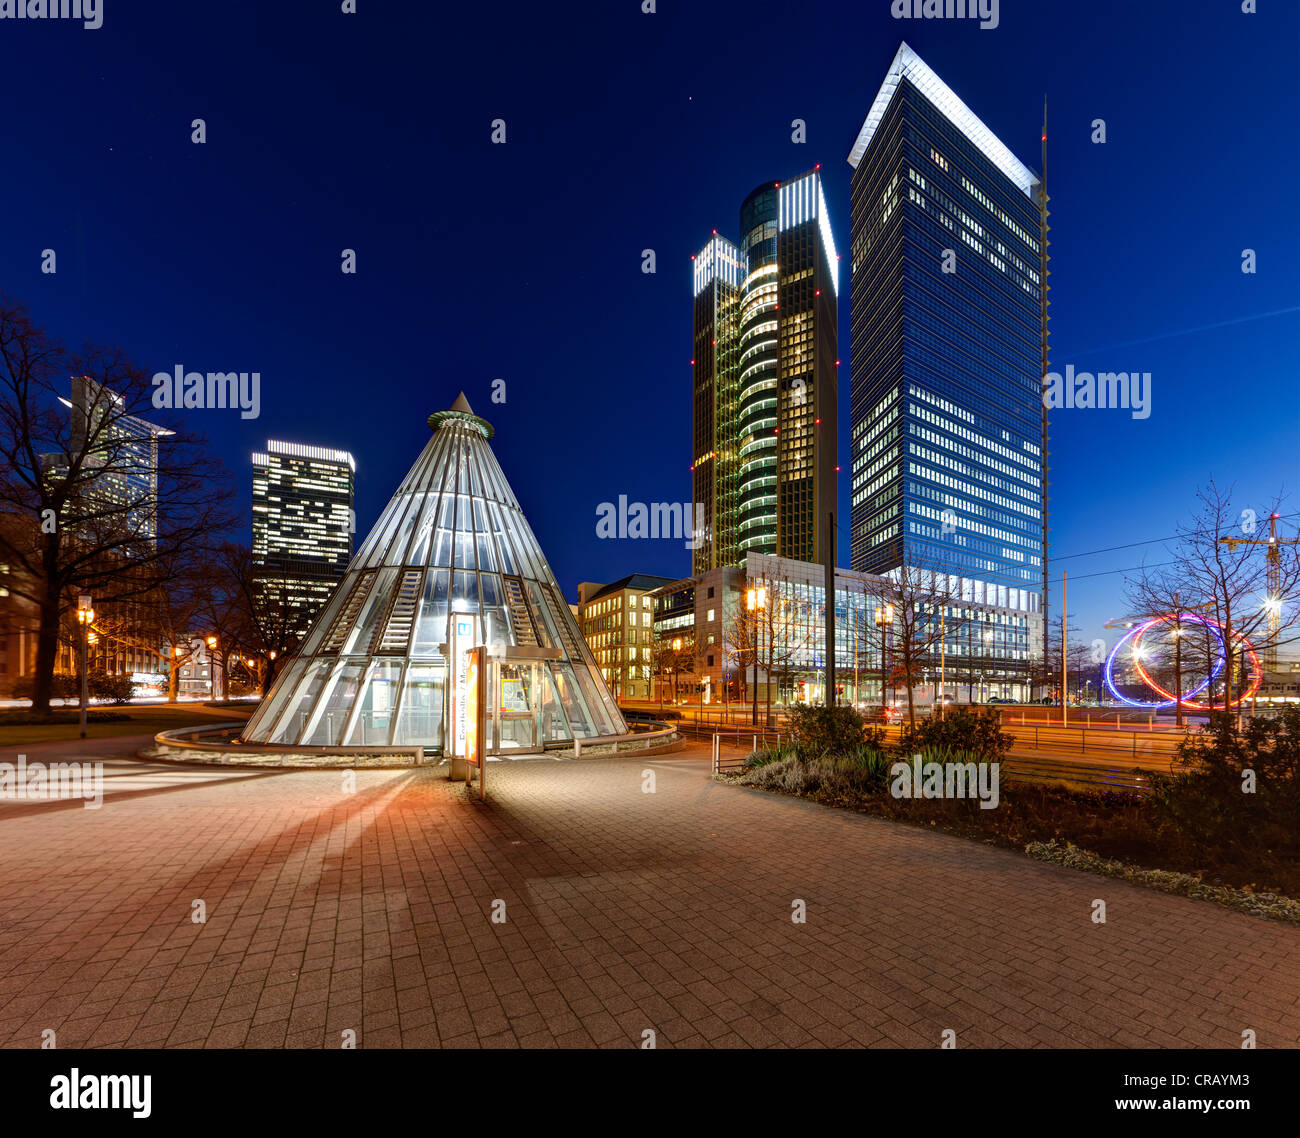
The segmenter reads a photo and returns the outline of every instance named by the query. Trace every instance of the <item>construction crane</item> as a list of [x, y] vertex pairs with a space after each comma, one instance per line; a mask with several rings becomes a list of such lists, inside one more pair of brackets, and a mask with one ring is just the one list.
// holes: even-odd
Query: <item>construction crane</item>
[[1266, 670], [1276, 672], [1278, 643], [1280, 637], [1282, 604], [1281, 591], [1281, 545], [1300, 545], [1300, 539], [1282, 540], [1278, 538], [1276, 525], [1279, 515], [1275, 512], [1269, 516], [1269, 536], [1267, 540], [1249, 538], [1221, 537], [1220, 542], [1227, 545], [1230, 551], [1235, 551], [1238, 545], [1257, 545], [1266, 546], [1267, 581], [1268, 595], [1265, 605], [1269, 641], [1265, 652]]

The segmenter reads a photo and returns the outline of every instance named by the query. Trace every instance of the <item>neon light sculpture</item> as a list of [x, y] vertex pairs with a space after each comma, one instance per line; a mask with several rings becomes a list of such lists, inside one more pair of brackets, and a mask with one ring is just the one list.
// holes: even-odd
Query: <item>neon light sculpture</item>
[[[1216, 620], [1191, 612], [1180, 612], [1152, 618], [1132, 629], [1117, 643], [1107, 659], [1104, 671], [1104, 683], [1115, 699], [1130, 706], [1148, 710], [1157, 710], [1173, 706], [1180, 701], [1184, 708], [1209, 711], [1210, 704], [1198, 702], [1194, 697], [1209, 688], [1223, 671], [1227, 663], [1224, 626]], [[1186, 623], [1199, 624], [1208, 630], [1218, 645], [1214, 661], [1207, 677], [1182, 695], [1181, 701], [1151, 678], [1142, 662], [1141, 642], [1147, 632], [1158, 625]], [[1115, 662], [1127, 644], [1132, 665], [1141, 681], [1155, 694], [1162, 698], [1156, 701], [1135, 700], [1123, 694], [1115, 684], [1113, 674]], [[1234, 630], [1232, 634], [1234, 642], [1244, 648], [1250, 662], [1250, 675], [1246, 689], [1231, 702], [1231, 706], [1238, 706], [1255, 695], [1263, 679], [1263, 670], [1254, 647], [1246, 637]]]

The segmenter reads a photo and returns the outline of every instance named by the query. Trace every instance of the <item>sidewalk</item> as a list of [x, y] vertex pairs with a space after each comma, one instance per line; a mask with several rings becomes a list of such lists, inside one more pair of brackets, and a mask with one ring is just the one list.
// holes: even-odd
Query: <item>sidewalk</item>
[[[639, 1046], [650, 1029], [658, 1046], [867, 1046], [937, 1048], [942, 1030], [955, 1029], [959, 1047], [1239, 1047], [1243, 1030], [1254, 1029], [1261, 1047], [1300, 1047], [1300, 930], [1027, 859], [1017, 854], [804, 801], [713, 783], [702, 756], [490, 763], [487, 805], [475, 804], [438, 769], [358, 772], [355, 794], [344, 793], [342, 772], [178, 770], [124, 759], [130, 740], [110, 739], [81, 753], [103, 757], [114, 788], [99, 811], [44, 802], [0, 804], [0, 1045], [38, 1047], [42, 1029], [56, 1030], [58, 1046], [339, 1047], [342, 1031], [356, 1030], [359, 1046]], [[1108, 923], [1091, 922], [1093, 899], [1106, 899]], [[791, 922], [794, 902], [806, 903], [806, 923]], [[206, 906], [206, 924], [193, 923], [194, 901]]]

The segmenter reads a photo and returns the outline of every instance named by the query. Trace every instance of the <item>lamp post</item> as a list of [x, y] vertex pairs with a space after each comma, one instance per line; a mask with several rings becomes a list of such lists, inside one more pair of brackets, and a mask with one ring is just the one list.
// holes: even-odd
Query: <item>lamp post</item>
[[[211, 696], [214, 701], [218, 698], [217, 675], [217, 660], [216, 651], [218, 644], [217, 636], [208, 636], [205, 641], [208, 651], [210, 674], [209, 684], [211, 691]], [[223, 676], [223, 687], [224, 685], [224, 674]]]
[[90, 627], [94, 620], [93, 601], [91, 595], [80, 595], [78, 601], [77, 617], [81, 630], [81, 672], [80, 695], [80, 737], [85, 740], [87, 733], [88, 679], [88, 651]]
[[876, 625], [881, 629], [881, 695], [882, 711], [886, 704], [886, 688], [888, 673], [888, 649], [887, 636], [894, 617], [894, 609], [892, 604], [876, 606], [874, 617]]
[[759, 658], [758, 613], [766, 609], [767, 601], [766, 587], [758, 586], [747, 590], [746, 597], [747, 610], [754, 615], [751, 618], [751, 633], [754, 656], [754, 682], [752, 716], [752, 725], [757, 726], [758, 691], [757, 680]]
[[988, 670], [990, 683], [986, 685], [988, 689], [983, 693], [982, 702], [986, 704], [991, 696], [992, 664], [992, 644], [995, 634], [990, 630], [985, 630], [983, 634], [984, 646], [984, 666]]
[[940, 690], [939, 713], [940, 718], [944, 717], [946, 706], [946, 613], [947, 604], [946, 598], [941, 608], [940, 625], [940, 661], [939, 682]]

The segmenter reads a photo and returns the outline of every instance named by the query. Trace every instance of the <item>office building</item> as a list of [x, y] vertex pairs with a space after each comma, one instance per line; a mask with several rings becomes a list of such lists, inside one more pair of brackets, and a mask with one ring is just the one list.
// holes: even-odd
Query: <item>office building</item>
[[887, 575], [906, 566], [958, 576], [962, 601], [1029, 615], [1037, 649], [1041, 651], [1045, 544], [1041, 375], [1044, 316], [1038, 178], [905, 43], [895, 57], [852, 147], [851, 306], [851, 564], [854, 570]]
[[353, 510], [355, 461], [349, 452], [329, 448], [269, 440], [265, 452], [252, 455], [252, 556], [268, 605], [280, 610], [289, 629], [302, 638], [343, 576], [352, 555]]
[[714, 234], [694, 259], [693, 356], [693, 492], [702, 516], [702, 540], [693, 557], [693, 573], [741, 563], [751, 551], [811, 561], [823, 561], [835, 502], [836, 471], [838, 259], [818, 168], [784, 182], [763, 183], [741, 203], [739, 244]]
[[634, 574], [609, 584], [584, 583], [579, 586], [578, 620], [583, 636], [592, 652], [610, 690], [616, 699], [647, 699], [651, 697], [655, 642], [652, 618], [652, 591], [671, 582], [671, 578]]

